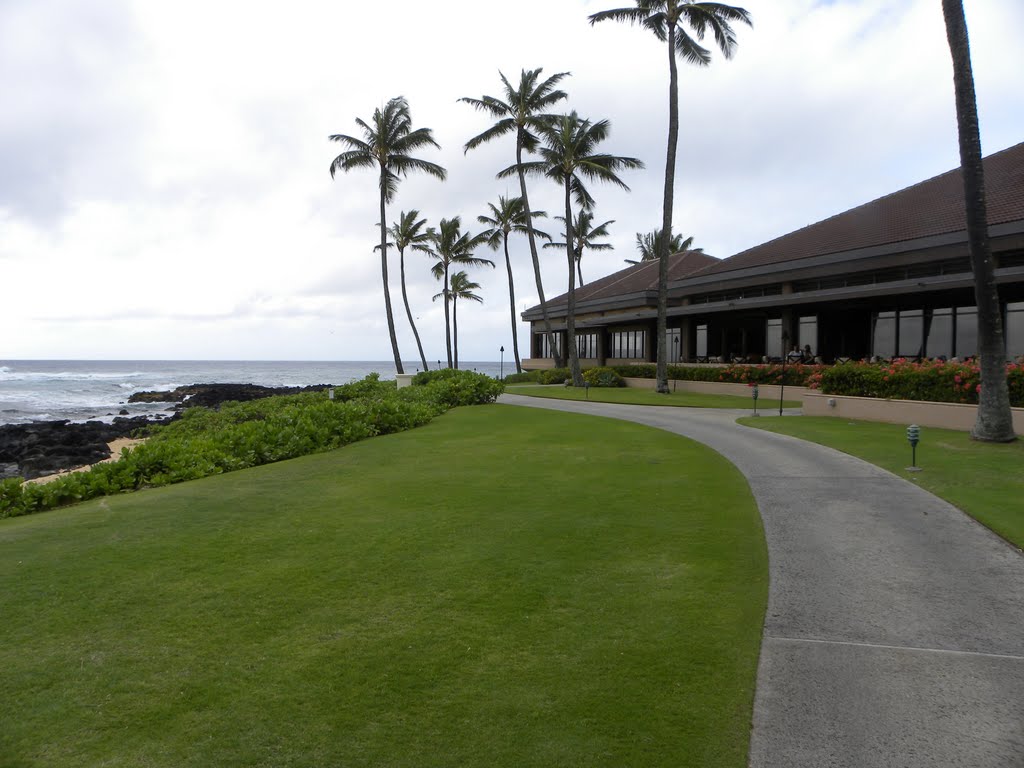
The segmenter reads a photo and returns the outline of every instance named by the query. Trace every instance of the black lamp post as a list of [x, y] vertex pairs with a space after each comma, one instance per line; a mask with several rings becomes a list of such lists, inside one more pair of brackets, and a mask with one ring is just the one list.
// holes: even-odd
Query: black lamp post
[[783, 407], [784, 391], [785, 375], [786, 369], [787, 349], [789, 338], [788, 332], [784, 329], [781, 336], [782, 344], [782, 375], [780, 383], [779, 415], [783, 416]]
[[503, 379], [503, 359], [504, 347], [503, 344], [500, 348], [500, 358], [499, 379]]

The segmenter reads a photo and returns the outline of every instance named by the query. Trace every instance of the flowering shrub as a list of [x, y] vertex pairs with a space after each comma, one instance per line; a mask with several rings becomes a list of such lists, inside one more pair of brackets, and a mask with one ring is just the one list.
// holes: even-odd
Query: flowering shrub
[[[787, 363], [785, 367], [785, 381], [783, 382], [783, 368], [781, 364], [758, 365], [736, 364], [725, 366], [702, 366], [672, 365], [668, 366], [668, 378], [683, 381], [702, 381], [736, 383], [778, 384], [783, 383], [788, 386], [813, 386], [812, 382], [826, 366], [796, 363], [792, 364]], [[642, 365], [614, 366], [613, 370], [623, 377], [642, 378], [655, 378], [656, 368], [654, 364]]]
[[[828, 367], [821, 372], [817, 385], [825, 394], [832, 394], [897, 399], [976, 404], [981, 388], [978, 362], [946, 362], [934, 360], [915, 362], [900, 358], [892, 362], [880, 363], [851, 362]], [[1009, 363], [1007, 369], [1011, 406], [1024, 406], [1024, 364]]]

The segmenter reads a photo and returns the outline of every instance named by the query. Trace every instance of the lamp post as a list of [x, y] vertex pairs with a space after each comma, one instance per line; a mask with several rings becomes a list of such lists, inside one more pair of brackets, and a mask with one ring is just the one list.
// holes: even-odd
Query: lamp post
[[789, 339], [788, 332], [784, 329], [781, 334], [782, 346], [782, 373], [780, 385], [779, 415], [783, 416], [783, 407], [784, 391], [787, 351], [787, 347]]
[[500, 348], [500, 362], [499, 375], [499, 379], [503, 380], [503, 358], [504, 348], [503, 344]]
[[906, 469], [913, 472], [920, 471], [920, 468], [916, 467], [916, 447], [920, 440], [920, 428], [915, 423], [907, 427], [906, 432], [907, 439], [911, 446], [912, 450], [912, 466]]
[[757, 412], [757, 403], [759, 395], [759, 389], [757, 383], [753, 383], [752, 386], [753, 410], [753, 416], [760, 416]]

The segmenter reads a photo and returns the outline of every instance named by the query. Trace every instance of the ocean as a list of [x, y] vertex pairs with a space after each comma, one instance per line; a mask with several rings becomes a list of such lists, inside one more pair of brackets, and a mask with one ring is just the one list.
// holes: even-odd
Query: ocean
[[[290, 361], [38, 361], [0, 360], [0, 424], [23, 423], [39, 420], [60, 420], [83, 421], [91, 419], [110, 421], [122, 410], [127, 410], [129, 416], [153, 415], [167, 411], [168, 404], [127, 404], [128, 396], [135, 392], [149, 390], [168, 390], [195, 383], [239, 383], [269, 386], [308, 386], [322, 384], [338, 385], [360, 379], [372, 372], [378, 372], [383, 379], [394, 379], [394, 363], [377, 361], [300, 362]], [[460, 368], [496, 377], [514, 372], [514, 362], [460, 362]], [[416, 373], [423, 366], [417, 361], [404, 363], [406, 372]]]

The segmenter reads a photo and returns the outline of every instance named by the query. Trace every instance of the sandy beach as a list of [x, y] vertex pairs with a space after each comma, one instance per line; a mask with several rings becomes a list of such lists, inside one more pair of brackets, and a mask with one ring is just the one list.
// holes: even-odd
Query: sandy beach
[[[122, 451], [127, 448], [132, 448], [145, 442], [145, 439], [123, 438], [119, 438], [112, 441], [107, 444], [111, 452], [111, 457], [96, 463], [107, 463], [115, 461], [120, 458]], [[89, 470], [95, 464], [89, 464], [25, 481], [30, 484], [39, 484], [46, 483], [65, 475]]]

